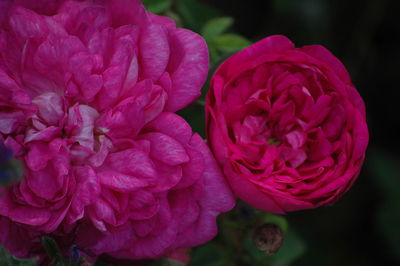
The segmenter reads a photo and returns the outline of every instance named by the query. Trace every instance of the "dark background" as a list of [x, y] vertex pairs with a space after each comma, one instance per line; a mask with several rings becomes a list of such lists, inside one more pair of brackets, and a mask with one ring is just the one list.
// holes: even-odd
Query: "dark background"
[[307, 246], [305, 254], [293, 264], [297, 266], [362, 265], [400, 265], [400, 156], [400, 135], [398, 130], [400, 123], [399, 79], [400, 47], [400, 1], [396, 0], [277, 0], [273, 1], [235, 0], [210, 0], [203, 1], [216, 8], [224, 15], [233, 17], [235, 22], [232, 30], [254, 41], [275, 34], [282, 34], [288, 37], [298, 46], [313, 44], [320, 44], [325, 46], [343, 62], [348, 69], [354, 83], [366, 103], [370, 137], [370, 142], [366, 160], [361, 175], [351, 190], [338, 202], [333, 206], [323, 207], [310, 211], [295, 212], [286, 216], [289, 222], [303, 239]]

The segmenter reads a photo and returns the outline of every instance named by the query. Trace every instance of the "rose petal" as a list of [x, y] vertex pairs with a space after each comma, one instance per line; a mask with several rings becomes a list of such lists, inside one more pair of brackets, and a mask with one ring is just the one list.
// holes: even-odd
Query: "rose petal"
[[203, 38], [193, 32], [183, 29], [178, 29], [170, 35], [170, 44], [171, 50], [170, 61], [167, 70], [171, 74], [172, 86], [172, 90], [168, 98], [168, 102], [165, 111], [174, 112], [186, 106], [200, 96], [201, 88], [205, 81], [207, 76], [209, 63], [208, 51], [207, 46]]

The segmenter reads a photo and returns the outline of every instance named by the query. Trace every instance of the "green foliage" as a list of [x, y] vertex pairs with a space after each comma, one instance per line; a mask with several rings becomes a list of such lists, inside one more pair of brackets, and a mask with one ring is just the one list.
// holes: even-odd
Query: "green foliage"
[[284, 233], [287, 233], [288, 229], [288, 225], [289, 227], [287, 220], [282, 216], [269, 213], [265, 212], [261, 212], [260, 216], [261, 216], [265, 223], [273, 223], [279, 226]]
[[214, 69], [223, 61], [220, 59], [225, 59], [230, 55], [241, 50], [246, 47], [252, 44], [249, 40], [237, 34], [233, 33], [226, 33], [233, 24], [234, 20], [230, 17], [220, 17], [211, 19], [205, 23], [201, 30], [201, 34], [205, 39], [208, 45], [209, 49], [212, 67], [210, 68]]
[[207, 244], [200, 246], [193, 252], [189, 266], [199, 266], [203, 265], [212, 266], [222, 266], [227, 265], [228, 256], [227, 255], [225, 251], [221, 247], [221, 246], [214, 242], [212, 242]]
[[230, 17], [221, 17], [213, 19], [212, 19], [207, 22], [204, 26], [201, 32], [201, 34], [205, 39], [207, 41], [212, 41], [212, 40], [228, 30], [233, 24], [233, 19]]
[[62, 255], [57, 243], [56, 242], [53, 238], [46, 236], [45, 235], [42, 239], [42, 244], [48, 255], [51, 259], [61, 259], [62, 257]]
[[169, 9], [172, 3], [172, 0], [142, 0], [142, 2], [145, 6], [147, 10], [153, 13], [158, 14], [162, 13]]
[[182, 116], [191, 126], [193, 130], [193, 132], [195, 132], [199, 134], [204, 138], [205, 138], [205, 125], [204, 120], [205, 114], [204, 107], [201, 103], [201, 101], [200, 100], [200, 104], [194, 104], [189, 106], [182, 110], [178, 111], [178, 115]]
[[53, 238], [47, 236], [43, 236], [45, 237], [42, 237], [42, 244], [48, 256], [51, 260], [50, 266], [79, 266], [83, 263], [83, 259], [78, 257], [78, 261], [73, 261], [72, 257], [64, 257], [57, 243]]
[[37, 259], [20, 259], [16, 258], [8, 253], [3, 247], [0, 247], [0, 265], [3, 266], [34, 266], [36, 263]]
[[211, 19], [216, 17], [219, 15], [217, 10], [203, 3], [196, 0], [177, 0], [177, 12], [182, 18], [184, 22], [184, 26], [197, 32], [201, 32], [202, 27]]
[[[306, 249], [304, 242], [288, 224], [285, 217], [256, 210], [242, 202], [238, 202], [237, 206], [231, 212], [221, 215], [219, 219], [219, 236], [211, 242], [193, 249], [191, 260], [189, 266], [239, 266], [243, 265], [262, 266], [279, 266], [290, 265], [302, 255]], [[253, 242], [252, 236], [255, 229], [260, 225], [266, 223], [274, 223], [280, 227], [285, 234], [285, 240], [279, 251], [274, 255], [269, 255], [259, 250]]]
[[231, 52], [238, 51], [251, 45], [251, 42], [243, 37], [239, 35], [231, 33], [227, 33], [219, 36], [214, 39], [215, 47], [220, 51], [226, 53]]
[[284, 242], [278, 253], [273, 256], [274, 261], [272, 265], [274, 266], [278, 266], [289, 265], [302, 256], [306, 250], [306, 246], [303, 240], [302, 240], [292, 229], [287, 232], [287, 237]]

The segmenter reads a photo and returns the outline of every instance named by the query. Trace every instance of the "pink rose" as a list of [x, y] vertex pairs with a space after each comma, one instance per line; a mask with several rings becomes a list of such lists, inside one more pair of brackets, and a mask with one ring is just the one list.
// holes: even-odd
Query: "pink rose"
[[193, 101], [200, 93], [200, 89], [206, 78], [208, 69], [208, 56], [206, 44], [199, 35], [184, 29], [177, 29], [172, 20], [148, 13], [139, 0], [96, 0], [92, 1], [17, 0], [0, 2], [0, 138], [4, 143], [24, 165], [24, 180], [6, 190], [0, 197], [0, 243], [8, 248], [14, 255], [25, 257], [42, 253], [39, 237], [51, 234], [66, 251], [74, 243], [93, 255], [105, 255], [128, 259], [152, 258], [174, 253], [175, 249], [191, 247], [210, 240], [217, 232], [215, 216], [234, 207], [234, 200], [218, 166], [204, 142], [183, 119], [173, 113]]
[[297, 48], [284, 36], [271, 36], [247, 48], [231, 57], [222, 64], [213, 76], [206, 104], [208, 141], [234, 192], [238, 197], [258, 209], [276, 213], [313, 208], [333, 202], [349, 189], [357, 177], [363, 162], [368, 141], [368, 134], [364, 103], [351, 82], [348, 73], [342, 63], [327, 50], [321, 46], [316, 45]]

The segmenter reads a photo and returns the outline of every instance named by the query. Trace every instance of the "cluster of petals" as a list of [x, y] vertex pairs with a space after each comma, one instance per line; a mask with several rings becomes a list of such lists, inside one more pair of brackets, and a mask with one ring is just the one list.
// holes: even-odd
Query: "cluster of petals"
[[159, 257], [177, 249], [195, 246], [211, 239], [216, 233], [216, 215], [233, 207], [234, 200], [218, 166], [205, 143], [182, 118], [173, 113], [189, 104], [198, 97], [208, 71], [208, 56], [206, 44], [201, 37], [187, 30], [177, 28], [172, 20], [149, 13], [138, 0], [90, 0], [84, 1], [22, 0], [0, 2], [0, 139], [24, 165], [24, 179], [3, 192], [0, 198], [0, 243], [5, 246], [15, 255], [23, 257], [34, 256], [43, 252], [39, 239], [44, 235], [50, 235], [68, 247], [76, 245], [89, 254], [96, 256], [103, 254], [117, 258], [138, 259]]
[[368, 140], [368, 133], [364, 103], [351, 82], [347, 71], [340, 61], [322, 46], [316, 45], [295, 48], [292, 42], [284, 36], [271, 36], [258, 42], [226, 60], [219, 68], [213, 76], [206, 104], [208, 141], [235, 194], [256, 208], [276, 213], [314, 208], [321, 205], [334, 202], [349, 189], [359, 174], [365, 156]]

